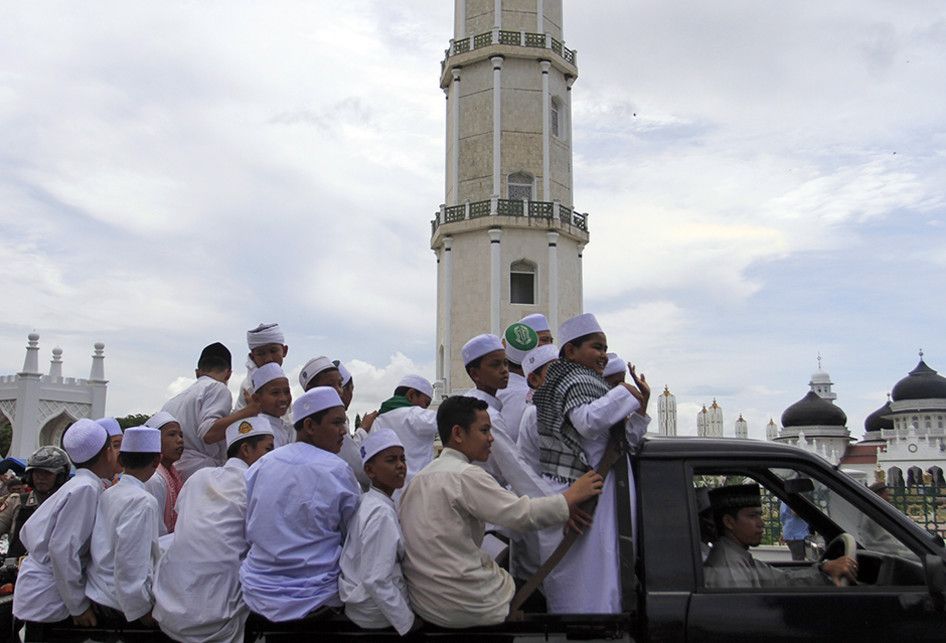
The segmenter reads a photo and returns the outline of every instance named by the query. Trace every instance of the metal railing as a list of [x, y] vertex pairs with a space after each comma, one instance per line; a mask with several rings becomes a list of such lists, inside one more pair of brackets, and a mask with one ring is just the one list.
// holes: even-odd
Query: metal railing
[[516, 199], [489, 199], [450, 206], [442, 206], [431, 222], [431, 234], [435, 233], [440, 225], [449, 224], [471, 219], [490, 216], [528, 217], [530, 219], [540, 219], [550, 221], [558, 221], [565, 225], [574, 227], [584, 232], [588, 232], [588, 214], [579, 212], [557, 202], [520, 200]]
[[490, 31], [450, 41], [450, 46], [445, 52], [445, 59], [477, 49], [495, 44], [500, 45], [525, 47], [530, 48], [547, 49], [556, 54], [566, 62], [572, 65], [577, 65], [577, 52], [566, 47], [563, 42], [558, 40], [547, 34], [531, 32], [494, 29]]

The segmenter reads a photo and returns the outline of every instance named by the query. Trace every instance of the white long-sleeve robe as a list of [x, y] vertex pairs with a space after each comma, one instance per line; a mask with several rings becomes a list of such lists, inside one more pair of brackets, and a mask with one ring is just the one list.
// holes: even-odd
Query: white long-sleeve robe
[[232, 403], [232, 397], [226, 385], [208, 376], [202, 376], [193, 384], [182, 392], [165, 403], [162, 410], [170, 413], [181, 424], [184, 440], [184, 450], [182, 456], [174, 465], [184, 481], [200, 468], [218, 466], [224, 463], [225, 455], [225, 439], [213, 444], [206, 444], [203, 439], [216, 420], [229, 415]]
[[14, 615], [21, 620], [50, 623], [81, 614], [91, 605], [85, 594], [85, 573], [89, 560], [89, 547], [99, 498], [104, 488], [104, 482], [88, 469], [79, 469], [74, 477], [43, 503], [26, 522], [21, 531], [21, 539], [29, 554], [21, 566], [15, 587], [13, 606]]
[[117, 484], [103, 492], [98, 505], [91, 541], [91, 561], [88, 568], [86, 594], [89, 599], [122, 612], [130, 623], [151, 611], [153, 604], [152, 584], [154, 568], [160, 556], [158, 533], [160, 519], [157, 501], [145, 488], [141, 481], [131, 475], [123, 475]]
[[406, 484], [421, 470], [433, 460], [433, 448], [435, 439], [437, 435], [436, 411], [422, 408], [418, 406], [410, 406], [391, 410], [378, 416], [375, 420], [372, 428], [384, 428], [393, 430], [398, 436], [404, 446], [408, 467]]
[[400, 564], [404, 557], [402, 537], [393, 500], [372, 486], [364, 496], [350, 524], [340, 560], [339, 595], [345, 606], [346, 616], [360, 627], [368, 629], [378, 629], [392, 626], [402, 635], [409, 631], [414, 621]]
[[185, 483], [177, 502], [178, 520], [173, 541], [157, 567], [154, 584], [155, 605], [153, 615], [164, 633], [181, 643], [240, 643], [243, 639], [245, 623], [249, 610], [243, 601], [239, 575], [241, 562], [248, 548], [245, 536], [246, 490], [245, 473], [248, 467], [241, 459], [231, 457], [223, 467], [201, 469]]

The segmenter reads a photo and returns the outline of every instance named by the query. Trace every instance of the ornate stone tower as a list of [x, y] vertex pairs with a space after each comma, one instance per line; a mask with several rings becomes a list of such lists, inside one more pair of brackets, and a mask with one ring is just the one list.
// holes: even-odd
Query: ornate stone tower
[[436, 374], [442, 393], [458, 392], [470, 386], [458, 351], [467, 339], [484, 331], [499, 334], [505, 326], [534, 311], [546, 314], [554, 334], [560, 321], [582, 312], [581, 254], [589, 239], [586, 215], [573, 209], [571, 114], [571, 87], [577, 76], [577, 53], [565, 47], [562, 34], [562, 0], [455, 0], [454, 35], [446, 52], [440, 82], [447, 100], [445, 201], [432, 222], [431, 246], [438, 260], [438, 308]]

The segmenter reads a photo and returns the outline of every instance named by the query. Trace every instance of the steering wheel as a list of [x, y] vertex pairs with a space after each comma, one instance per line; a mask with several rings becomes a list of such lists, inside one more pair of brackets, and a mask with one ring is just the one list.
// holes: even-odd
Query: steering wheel
[[[849, 532], [842, 532], [829, 542], [820, 558], [820, 562], [837, 558], [842, 556], [846, 556], [856, 561], [857, 559], [857, 544], [855, 539]], [[847, 586], [852, 583], [846, 578], [840, 578], [841, 586]]]

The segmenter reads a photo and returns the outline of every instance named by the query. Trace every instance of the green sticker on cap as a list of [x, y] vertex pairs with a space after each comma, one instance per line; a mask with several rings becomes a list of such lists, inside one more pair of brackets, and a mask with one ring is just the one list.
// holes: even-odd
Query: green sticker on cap
[[524, 324], [516, 322], [510, 325], [506, 330], [504, 334], [504, 338], [507, 346], [510, 346], [520, 351], [530, 351], [538, 345], [538, 335], [532, 328]]

